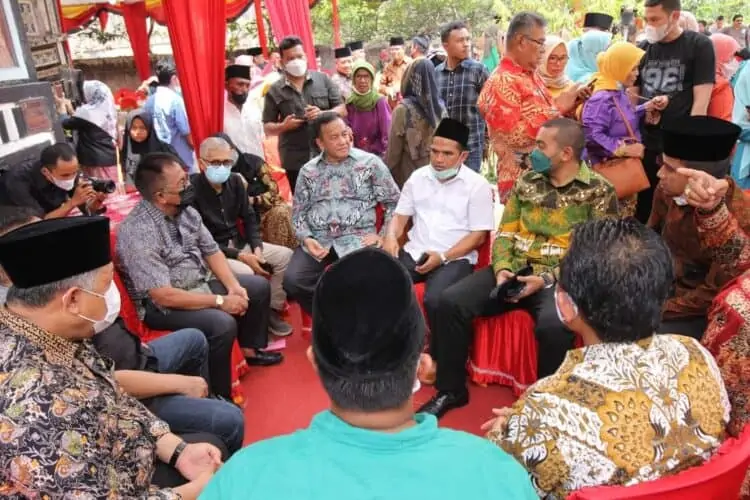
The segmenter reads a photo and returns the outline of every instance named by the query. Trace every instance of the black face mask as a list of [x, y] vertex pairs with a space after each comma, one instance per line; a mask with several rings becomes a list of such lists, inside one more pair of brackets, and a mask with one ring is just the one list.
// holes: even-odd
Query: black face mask
[[195, 199], [195, 190], [192, 184], [188, 184], [179, 194], [180, 198], [180, 202], [178, 206], [180, 209], [184, 209], [191, 205]]
[[248, 97], [248, 93], [230, 93], [231, 98], [232, 100], [235, 104], [242, 105], [246, 102]]

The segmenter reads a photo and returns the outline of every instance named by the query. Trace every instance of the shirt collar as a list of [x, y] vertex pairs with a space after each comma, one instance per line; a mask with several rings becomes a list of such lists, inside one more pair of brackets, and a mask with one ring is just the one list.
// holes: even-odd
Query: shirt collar
[[353, 426], [342, 420], [330, 411], [324, 411], [314, 416], [309, 427], [310, 431], [324, 435], [328, 439], [363, 449], [390, 451], [399, 451], [412, 446], [418, 446], [433, 439], [438, 431], [437, 421], [434, 416], [422, 413], [414, 415], [415, 425], [396, 433], [386, 433]]
[[[581, 162], [579, 169], [577, 174], [571, 182], [578, 181], [584, 184], [589, 185], [591, 181], [591, 176], [592, 172], [585, 162]], [[531, 177], [532, 179], [536, 179], [543, 178], [548, 180], [549, 176], [545, 174], [536, 172], [532, 172]], [[563, 186], [556, 186], [559, 187], [565, 187]]]
[[[285, 72], [284, 74], [284, 78], [285, 86], [288, 86], [292, 88], [296, 88], [293, 83], [289, 80]], [[312, 75], [310, 71], [309, 70], [306, 74], [305, 79], [305, 83], [312, 80]], [[304, 82], [303, 85], [304, 87]]]
[[515, 74], [533, 75], [534, 71], [527, 70], [519, 65], [514, 61], [505, 55], [500, 62], [500, 68], [505, 71]]
[[0, 324], [4, 325], [15, 333], [24, 337], [43, 350], [46, 358], [52, 363], [68, 367], [72, 367], [75, 356], [81, 346], [81, 342], [74, 342], [45, 331], [22, 317], [10, 311], [4, 306], [0, 308]]
[[[347, 158], [337, 165], [340, 165], [344, 163], [349, 159], [356, 160], [361, 157], [360, 152], [357, 148], [351, 147], [348, 154]], [[322, 152], [314, 159], [315, 163], [319, 165], [322, 163], [328, 165], [325, 159], [325, 154], [326, 153]]]
[[470, 64], [470, 57], [459, 62], [459, 64], [452, 70], [448, 69], [447, 65], [447, 61], [445, 61], [438, 66], [437, 70], [440, 71], [447, 72], [456, 71], [460, 69], [467, 69]]

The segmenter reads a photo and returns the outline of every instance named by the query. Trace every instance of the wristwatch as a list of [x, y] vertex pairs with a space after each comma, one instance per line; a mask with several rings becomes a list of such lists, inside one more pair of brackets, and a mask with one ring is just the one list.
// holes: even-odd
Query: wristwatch
[[215, 302], [216, 307], [219, 308], [224, 304], [224, 297], [221, 295], [216, 295]]
[[544, 287], [545, 289], [550, 288], [555, 285], [556, 280], [553, 274], [549, 272], [545, 272], [539, 275], [543, 279], [544, 283]]
[[441, 262], [441, 264], [444, 265], [448, 262], [448, 260], [445, 254], [446, 253], [440, 253], [439, 258], [440, 256]]
[[176, 466], [177, 461], [187, 445], [186, 441], [181, 441], [176, 447], [169, 461], [168, 465], [173, 468]]

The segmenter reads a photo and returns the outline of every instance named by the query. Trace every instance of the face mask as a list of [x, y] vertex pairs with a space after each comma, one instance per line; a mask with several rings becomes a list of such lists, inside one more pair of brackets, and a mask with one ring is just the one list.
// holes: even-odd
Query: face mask
[[725, 78], [730, 79], [733, 77], [739, 68], [739, 61], [733, 58], [730, 62], [723, 64], [723, 73]]
[[224, 166], [207, 166], [205, 173], [207, 178], [211, 183], [216, 184], [222, 184], [226, 182], [231, 174], [231, 168]]
[[234, 103], [237, 104], [241, 106], [242, 105], [247, 101], [248, 95], [247, 93], [230, 93], [231, 98]]
[[652, 44], [660, 42], [665, 38], [669, 30], [669, 23], [662, 26], [656, 27], [647, 25], [645, 29], [645, 36], [647, 41]]
[[66, 180], [60, 180], [53, 177], [53, 184], [59, 188], [67, 192], [73, 190], [76, 180], [75, 178]]
[[538, 149], [534, 149], [529, 156], [532, 168], [536, 172], [543, 174], [549, 172], [552, 166], [550, 158], [548, 157]]
[[84, 289], [81, 289], [85, 292], [105, 300], [107, 310], [104, 318], [97, 321], [80, 314], [78, 316], [92, 323], [95, 333], [100, 333], [107, 328], [112, 325], [117, 318], [120, 312], [121, 302], [121, 298], [117, 287], [113, 280], [104, 295]]
[[451, 168], [442, 170], [438, 170], [431, 166], [430, 167], [433, 175], [437, 180], [442, 181], [450, 179], [454, 177], [458, 174], [459, 167], [458, 166]]
[[189, 184], [179, 193], [180, 199], [179, 208], [183, 209], [189, 206], [194, 202], [195, 198], [195, 191], [193, 185]]
[[296, 59], [289, 62], [285, 65], [285, 69], [291, 76], [298, 77], [304, 76], [307, 71], [307, 64], [306, 60], [302, 59]]

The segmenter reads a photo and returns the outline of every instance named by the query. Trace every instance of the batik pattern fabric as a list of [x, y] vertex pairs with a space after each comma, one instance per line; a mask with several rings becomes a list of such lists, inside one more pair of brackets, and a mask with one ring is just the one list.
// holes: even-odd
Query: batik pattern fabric
[[395, 96], [400, 92], [402, 79], [407, 68], [412, 61], [409, 57], [404, 57], [400, 63], [392, 61], [387, 64], [382, 71], [380, 83], [378, 90], [380, 94], [388, 97], [388, 103], [393, 110], [400, 101], [398, 98], [392, 98], [389, 94]]
[[151, 414], [140, 402], [123, 392], [114, 379], [114, 363], [100, 356], [89, 341], [75, 343], [50, 334], [3, 308], [0, 313], [0, 497], [7, 499], [36, 498], [66, 498], [75, 499], [111, 498], [176, 499], [181, 497], [170, 489], [160, 489], [150, 484], [156, 458], [156, 439], [169, 432], [168, 425]]
[[[709, 248], [696, 244], [699, 240], [698, 230], [695, 220], [695, 209], [689, 206], [681, 206], [658, 188], [654, 195], [653, 206], [648, 225], [660, 233], [670, 249], [675, 265], [675, 282], [673, 296], [664, 304], [663, 315], [666, 320], [706, 316], [712, 302], [723, 286], [736, 276], [737, 272], [729, 270], [713, 257], [712, 252]], [[739, 216], [746, 228], [750, 230], [750, 205], [730, 178], [730, 186], [726, 199], [728, 209]]]
[[655, 335], [634, 343], [601, 343], [569, 351], [563, 363], [556, 373], [537, 382], [514, 404], [504, 432], [499, 435], [491, 433], [490, 438], [525, 466], [540, 497], [563, 500], [574, 490], [599, 485], [631, 485], [658, 479], [700, 464], [709, 459], [724, 439], [730, 409], [727, 395], [716, 363], [708, 351], [692, 338], [673, 335]]
[[506, 203], [513, 185], [521, 172], [530, 168], [528, 154], [534, 149], [537, 134], [542, 125], [549, 120], [560, 116], [559, 111], [555, 108], [553, 99], [538, 73], [526, 70], [505, 56], [499, 66], [486, 82], [479, 96], [477, 106], [488, 126], [491, 146], [497, 155], [497, 174], [500, 203]]
[[531, 171], [521, 175], [515, 184], [504, 208], [502, 220], [494, 242], [492, 263], [495, 273], [506, 268], [515, 272], [529, 263], [533, 265], [535, 273], [554, 272], [569, 246], [571, 233], [575, 225], [588, 220], [618, 216], [618, 200], [613, 186], [605, 179], [593, 171], [585, 164], [581, 164], [577, 176], [566, 186], [556, 187], [552, 185], [547, 175]]
[[[696, 212], [696, 222], [702, 245], [710, 250], [714, 259], [729, 272], [744, 272], [741, 276], [728, 284], [715, 298], [709, 313], [707, 329], [702, 340], [703, 345], [714, 355], [727, 389], [731, 405], [730, 421], [728, 427], [729, 434], [736, 437], [750, 421], [750, 270], [750, 236], [741, 227], [735, 215], [734, 216], [723, 202], [717, 210], [710, 213]], [[750, 499], [750, 473], [747, 474], [740, 494], [742, 499]]]
[[306, 238], [313, 238], [326, 249], [334, 249], [339, 258], [363, 247], [363, 239], [366, 235], [377, 233], [377, 205], [382, 206], [384, 217], [381, 234], [385, 233], [398, 201], [400, 192], [389, 170], [379, 157], [352, 147], [347, 159], [337, 164], [327, 162], [325, 154], [320, 155], [309, 162], [300, 170], [293, 202], [293, 222], [298, 240], [301, 244]]

